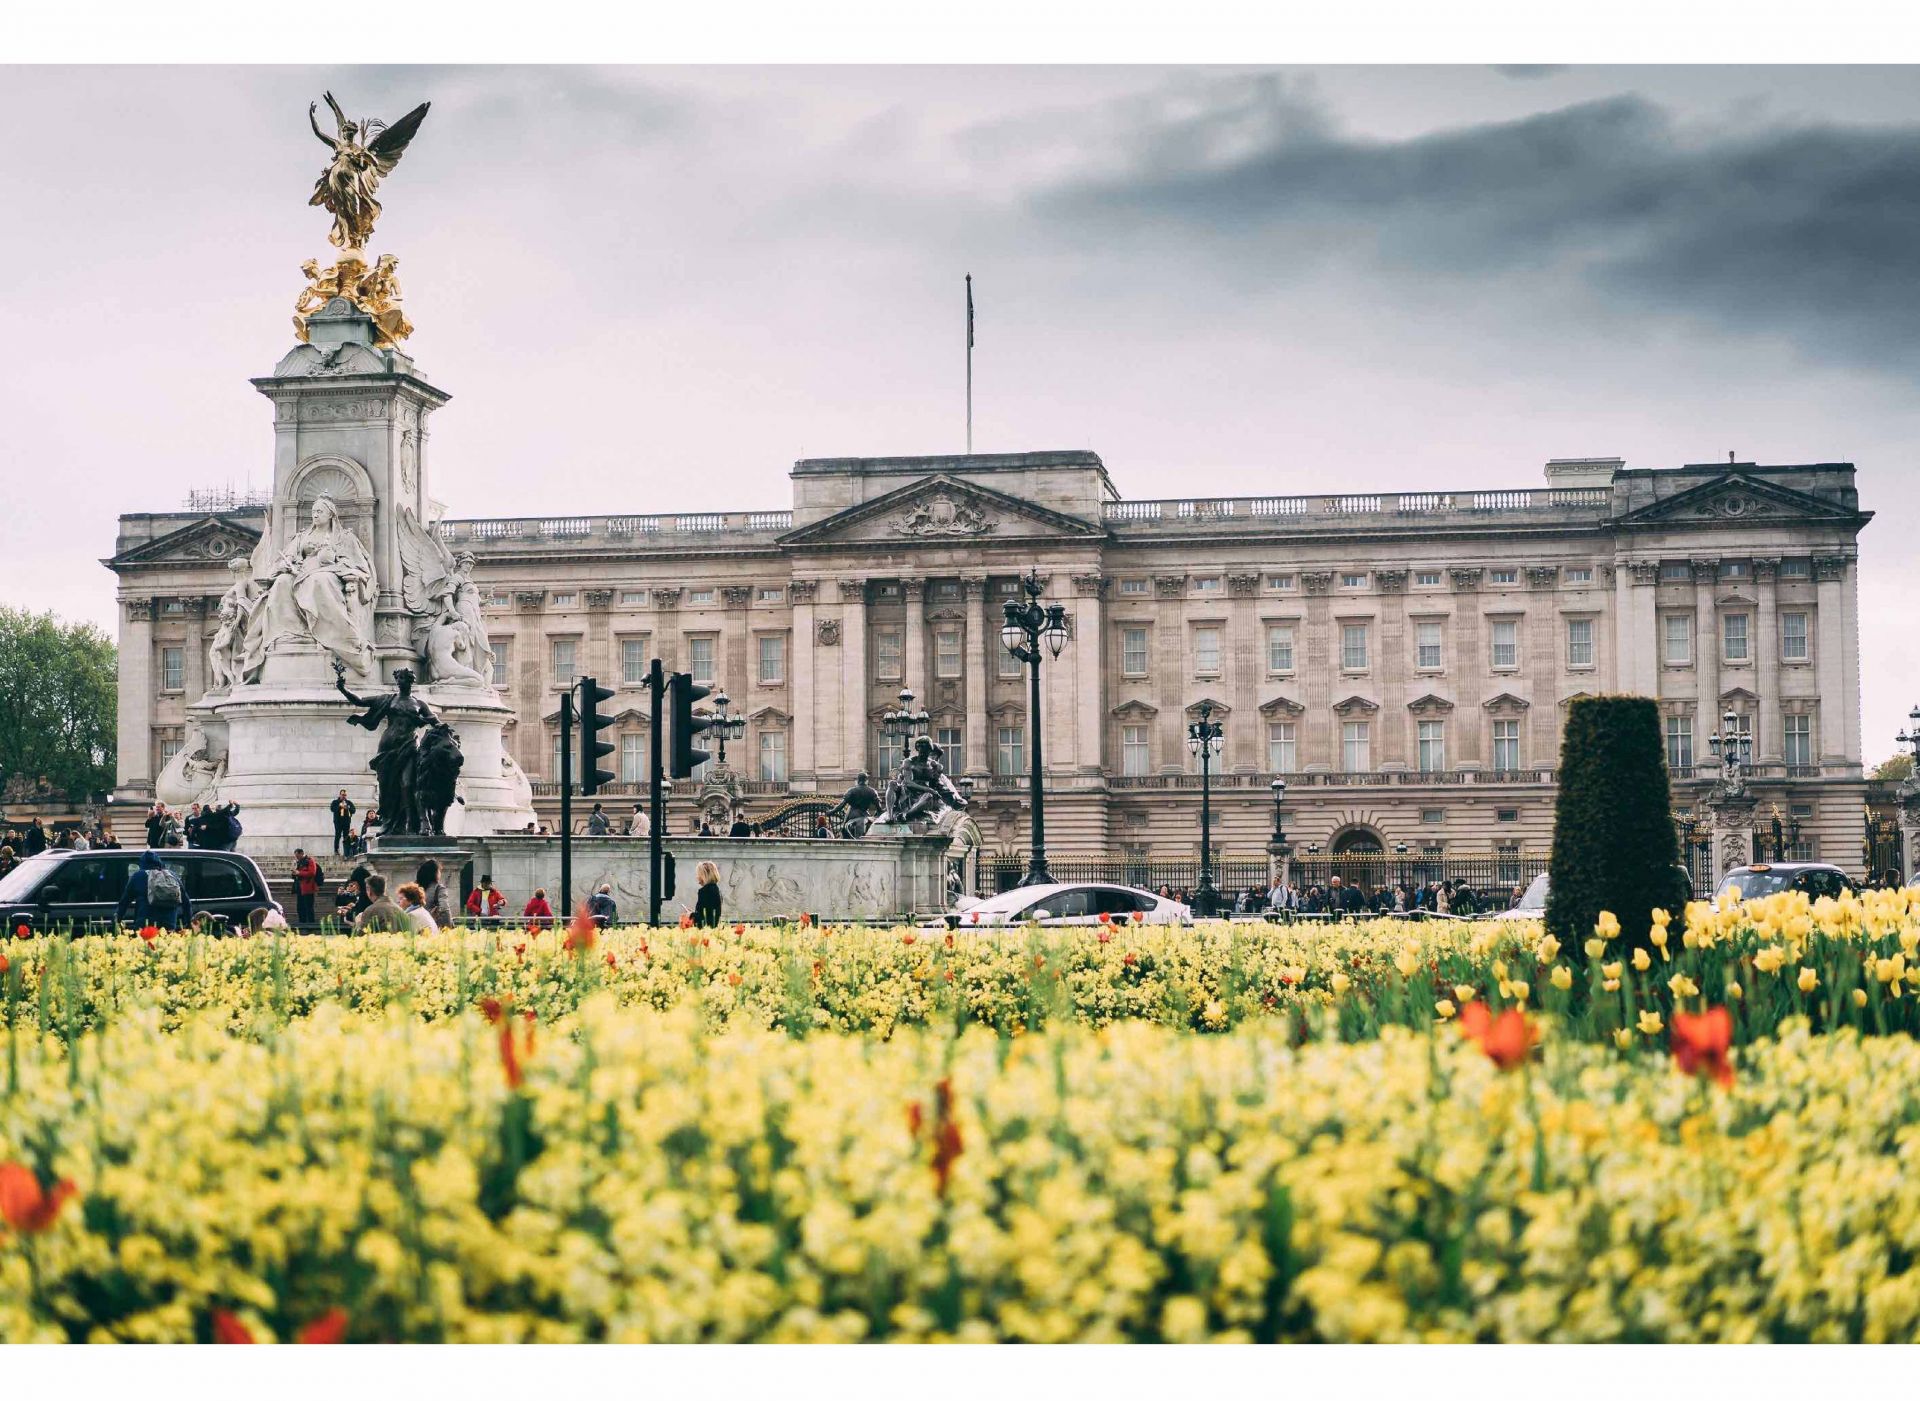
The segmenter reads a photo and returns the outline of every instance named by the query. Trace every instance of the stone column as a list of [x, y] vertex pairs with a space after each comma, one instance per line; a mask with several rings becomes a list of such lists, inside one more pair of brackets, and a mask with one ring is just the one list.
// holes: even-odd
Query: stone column
[[515, 759], [531, 781], [548, 780], [551, 763], [546, 724], [546, 641], [542, 621], [545, 590], [521, 590], [514, 592], [513, 681], [517, 722], [511, 744]]
[[817, 682], [815, 601], [818, 582], [796, 580], [789, 584], [788, 593], [792, 608], [791, 657], [792, 731], [791, 780], [795, 792], [813, 789], [817, 769], [816, 726], [822, 718], [823, 689]]
[[1822, 696], [1839, 695], [1839, 715], [1828, 718], [1823, 700], [1821, 729], [1835, 733], [1835, 740], [1822, 739], [1821, 748], [1837, 755], [1836, 761], [1858, 776], [1863, 760], [1861, 717], [1858, 587], [1858, 573], [1849, 557], [1839, 556], [1815, 559], [1817, 603], [1824, 616], [1830, 591], [1838, 600], [1840, 653], [1840, 681], [1837, 693], [1829, 693], [1822, 683]]
[[153, 635], [154, 600], [150, 598], [125, 599], [118, 651], [118, 695], [116, 759], [118, 793], [130, 797], [151, 797], [154, 777], [153, 708], [155, 689], [153, 681]]
[[841, 766], [843, 775], [849, 778], [867, 767], [868, 737], [868, 688], [866, 672], [868, 653], [864, 578], [844, 578], [838, 581], [839, 598], [842, 604], [841, 743]]
[[1823, 765], [1846, 763], [1846, 724], [1843, 716], [1846, 682], [1843, 674], [1849, 650], [1843, 592], [1847, 561], [1840, 557], [1819, 557], [1813, 561], [1816, 583], [1815, 638], [1818, 693], [1821, 698], [1817, 740], [1819, 762]]
[[1255, 573], [1229, 573], [1227, 579], [1232, 611], [1226, 640], [1227, 700], [1232, 712], [1225, 739], [1221, 770], [1245, 773], [1258, 772], [1263, 748], [1259, 690], [1266, 672], [1265, 638], [1257, 611], [1257, 594], [1261, 577]]
[[903, 681], [916, 691], [922, 705], [931, 701], [933, 692], [932, 679], [927, 663], [925, 601], [926, 579], [916, 577], [904, 577], [900, 580], [904, 604]]
[[612, 590], [590, 589], [584, 591], [582, 596], [587, 612], [587, 625], [578, 662], [579, 674], [596, 678], [602, 686], [618, 689], [621, 679], [619, 661], [612, 635], [610, 611], [613, 597]]
[[1714, 595], [1717, 582], [1718, 562], [1710, 560], [1693, 560], [1692, 571], [1695, 589], [1695, 627], [1694, 664], [1696, 680], [1697, 711], [1704, 720], [1704, 733], [1710, 734], [1718, 730], [1721, 711], [1719, 666], [1720, 646]]
[[1659, 634], [1657, 607], [1658, 562], [1653, 560], [1630, 560], [1616, 578], [1615, 600], [1621, 624], [1617, 646], [1619, 687], [1623, 692], [1658, 698], [1660, 693], [1662, 639]]
[[1755, 709], [1753, 719], [1755, 760], [1760, 763], [1780, 763], [1783, 759], [1784, 736], [1779, 705], [1781, 682], [1777, 612], [1776, 578], [1779, 560], [1775, 558], [1756, 558], [1751, 562], [1757, 601], [1753, 640]]
[[1158, 769], [1163, 774], [1181, 773], [1185, 763], [1184, 730], [1185, 687], [1188, 670], [1185, 654], [1186, 630], [1183, 603], [1187, 579], [1185, 574], [1157, 575], [1154, 580], [1156, 602], [1155, 619], [1149, 665], [1153, 676], [1153, 693], [1158, 712]]
[[987, 705], [989, 669], [997, 659], [993, 649], [1000, 647], [997, 622], [990, 617], [986, 599], [988, 580], [983, 576], [967, 576], [962, 581], [968, 616], [966, 626], [967, 647], [965, 681], [966, 729], [965, 733], [966, 773], [983, 779], [989, 775], [987, 732]]
[[[736, 705], [732, 712], [744, 716], [749, 708], [757, 681], [757, 658], [750, 655], [753, 645], [748, 624], [748, 612], [753, 590], [746, 586], [723, 586], [721, 596], [725, 609], [722, 617], [723, 655], [717, 672], [721, 685]], [[744, 764], [732, 765], [740, 772], [746, 772]], [[743, 735], [741, 745], [745, 745], [751, 737]]]
[[1304, 709], [1296, 736], [1296, 764], [1301, 770], [1327, 772], [1340, 769], [1339, 730], [1331, 711], [1336, 689], [1343, 679], [1339, 675], [1339, 638], [1334, 634], [1328, 595], [1333, 576], [1330, 571], [1302, 572], [1298, 578], [1307, 598], [1301, 635], [1296, 639], [1297, 673], [1302, 677]]
[[1557, 607], [1558, 566], [1530, 566], [1524, 570], [1528, 590], [1523, 624], [1521, 693], [1533, 702], [1523, 722], [1528, 741], [1523, 745], [1523, 767], [1556, 765], [1560, 747], [1558, 691], [1563, 626]]
[[1074, 735], [1075, 764], [1081, 774], [1097, 775], [1104, 771], [1103, 754], [1106, 727], [1104, 721], [1105, 636], [1102, 603], [1109, 581], [1099, 574], [1088, 573], [1072, 576], [1075, 591], [1073, 657], [1076, 700]]
[[1492, 764], [1489, 721], [1482, 706], [1490, 689], [1498, 689], [1496, 682], [1489, 679], [1490, 657], [1483, 637], [1478, 593], [1484, 571], [1476, 566], [1450, 569], [1450, 586], [1455, 600], [1453, 654], [1447, 658], [1447, 670], [1456, 685], [1454, 714], [1462, 718], [1449, 761], [1455, 768], [1469, 763], [1484, 769]]
[[183, 702], [189, 706], [196, 704], [204, 697], [207, 689], [207, 640], [205, 632], [207, 601], [204, 597], [188, 597], [183, 599], [186, 632], [183, 647]]
[[[1417, 769], [1418, 756], [1415, 732], [1406, 706], [1415, 698], [1407, 693], [1415, 687], [1408, 680], [1411, 669], [1406, 624], [1405, 589], [1409, 571], [1402, 569], [1374, 570], [1373, 580], [1380, 597], [1378, 651], [1374, 660], [1382, 709], [1377, 721], [1380, 743], [1377, 766], [1399, 765], [1409, 770]], [[1449, 748], [1455, 736], [1448, 734]]]

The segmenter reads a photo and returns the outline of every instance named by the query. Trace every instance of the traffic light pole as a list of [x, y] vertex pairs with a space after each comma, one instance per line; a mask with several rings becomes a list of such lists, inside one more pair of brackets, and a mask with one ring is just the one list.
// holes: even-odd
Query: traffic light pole
[[562, 697], [560, 713], [560, 816], [561, 834], [560, 857], [560, 918], [563, 922], [572, 919], [572, 803], [572, 737], [574, 714], [573, 692], [570, 688]]
[[665, 673], [660, 659], [653, 658], [647, 680], [650, 698], [649, 821], [649, 891], [648, 924], [658, 926], [662, 899], [663, 847], [665, 820], [663, 789], [663, 755], [664, 705], [667, 686]]

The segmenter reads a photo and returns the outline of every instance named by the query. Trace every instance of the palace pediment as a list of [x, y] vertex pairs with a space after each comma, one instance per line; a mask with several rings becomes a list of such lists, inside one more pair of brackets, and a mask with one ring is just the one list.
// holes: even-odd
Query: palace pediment
[[792, 547], [827, 548], [849, 545], [901, 547], [962, 545], [997, 541], [1096, 537], [1104, 533], [1098, 525], [947, 474], [938, 473], [784, 534], [779, 543]]
[[1758, 521], [1784, 523], [1820, 522], [1858, 524], [1863, 514], [1825, 499], [1734, 469], [1721, 477], [1630, 512], [1615, 521], [1617, 527], [1737, 525]]
[[230, 559], [247, 556], [261, 539], [261, 531], [224, 516], [209, 515], [104, 561], [107, 566], [116, 570], [132, 566], [201, 566], [224, 563]]

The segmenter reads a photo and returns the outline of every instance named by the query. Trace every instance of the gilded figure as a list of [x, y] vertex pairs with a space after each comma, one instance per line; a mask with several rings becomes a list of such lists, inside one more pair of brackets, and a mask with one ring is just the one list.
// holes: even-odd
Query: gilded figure
[[309, 116], [314, 135], [333, 152], [329, 163], [317, 181], [309, 204], [327, 209], [334, 217], [328, 240], [340, 249], [355, 252], [365, 247], [382, 208], [374, 195], [382, 178], [391, 173], [423, 121], [430, 104], [423, 103], [390, 125], [377, 119], [349, 120], [329, 91], [322, 96], [334, 115], [337, 135], [329, 137], [317, 123], [317, 103], [310, 104]]

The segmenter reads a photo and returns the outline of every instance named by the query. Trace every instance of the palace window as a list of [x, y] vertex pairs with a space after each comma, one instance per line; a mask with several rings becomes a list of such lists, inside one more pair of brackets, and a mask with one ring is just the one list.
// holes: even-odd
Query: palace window
[[1151, 772], [1149, 733], [1148, 727], [1142, 723], [1122, 726], [1121, 740], [1122, 774], [1131, 777], [1145, 776]]
[[1003, 643], [992, 648], [997, 658], [997, 675], [1003, 679], [1017, 678], [1021, 675], [1024, 663], [1010, 652]]
[[640, 784], [648, 781], [647, 759], [644, 735], [630, 732], [622, 734], [620, 741], [620, 759], [619, 768], [621, 782], [629, 784]]
[[1504, 886], [1519, 886], [1522, 876], [1520, 853], [1520, 848], [1512, 842], [1496, 846], [1496, 882]]
[[510, 684], [511, 670], [510, 663], [512, 640], [508, 638], [489, 638], [493, 652], [492, 669], [492, 684], [497, 688], [505, 688]]
[[957, 726], [937, 728], [934, 738], [942, 751], [941, 761], [948, 774], [956, 779], [965, 771], [965, 754], [964, 731]]
[[1518, 644], [1518, 622], [1514, 620], [1495, 620], [1491, 626], [1491, 666], [1497, 670], [1508, 670], [1517, 669]]
[[1444, 722], [1437, 720], [1423, 720], [1418, 722], [1418, 760], [1419, 770], [1424, 773], [1435, 773], [1443, 771], [1446, 767]]
[[649, 671], [646, 640], [639, 638], [621, 639], [621, 679], [624, 686], [638, 686], [646, 682]]
[[899, 681], [902, 674], [902, 633], [900, 627], [876, 627], [874, 634], [875, 662], [875, 672], [877, 679], [884, 681]]
[[958, 678], [962, 673], [962, 632], [958, 626], [942, 626], [934, 630], [935, 677], [945, 679]]
[[1694, 761], [1692, 717], [1685, 715], [1668, 715], [1666, 723], [1666, 737], [1667, 759], [1669, 769], [1675, 771], [1691, 770]]
[[1296, 772], [1296, 727], [1293, 721], [1278, 721], [1268, 724], [1268, 767], [1270, 771], [1282, 774]]
[[1497, 585], [1510, 585], [1517, 582], [1518, 570], [1510, 568], [1496, 568], [1489, 571], [1489, 583]]
[[1748, 577], [1749, 567], [1746, 561], [1726, 561], [1719, 566], [1719, 577], [1723, 579], [1744, 579]]
[[551, 643], [551, 663], [554, 683], [562, 685], [572, 685], [576, 678], [576, 639], [554, 639]]
[[1520, 722], [1516, 719], [1496, 719], [1492, 723], [1493, 768], [1501, 772], [1513, 772], [1521, 768], [1520, 745]]
[[1127, 578], [1120, 581], [1120, 593], [1124, 595], [1143, 595], [1149, 592], [1149, 581], [1144, 578]]
[[1268, 652], [1268, 670], [1273, 673], [1291, 673], [1294, 669], [1294, 631], [1290, 624], [1269, 626], [1267, 634]]
[[556, 609], [567, 609], [577, 607], [578, 603], [578, 593], [571, 592], [554, 592], [550, 598], [551, 606]]
[[1569, 584], [1590, 584], [1593, 579], [1593, 571], [1591, 567], [1568, 567], [1563, 570], [1563, 580]]
[[933, 585], [933, 596], [937, 599], [957, 599], [960, 595], [960, 587], [957, 581], [948, 580], [938, 582]]
[[1807, 661], [1810, 655], [1808, 617], [1805, 612], [1791, 612], [1782, 614], [1782, 636], [1781, 655], [1783, 661]]
[[1145, 627], [1122, 629], [1122, 674], [1129, 677], [1145, 677], [1148, 673], [1148, 632]]
[[1439, 587], [1442, 583], [1442, 572], [1438, 570], [1420, 570], [1415, 572], [1414, 580], [1416, 587], [1428, 588]]
[[1420, 820], [1423, 824], [1434, 825], [1444, 824], [1445, 818], [1445, 810], [1441, 808], [1426, 808], [1421, 810]]
[[1583, 618], [1567, 619], [1567, 665], [1572, 668], [1590, 667], [1594, 664], [1593, 643], [1593, 620]]
[[705, 588], [689, 589], [686, 600], [691, 604], [711, 604], [714, 600], [714, 590], [710, 587]]
[[786, 637], [780, 634], [762, 635], [757, 638], [758, 662], [758, 679], [761, 684], [775, 685], [784, 683], [785, 647]]
[[161, 688], [165, 691], [179, 691], [184, 689], [184, 649], [179, 647], [162, 647], [161, 652]]
[[892, 774], [899, 766], [903, 758], [904, 740], [898, 735], [884, 734], [878, 739], [874, 772], [877, 779], [883, 780]]
[[1362, 589], [1366, 587], [1368, 576], [1364, 573], [1344, 573], [1340, 576], [1342, 588], [1353, 589]]
[[1691, 664], [1693, 620], [1689, 615], [1674, 613], [1663, 615], [1663, 663], [1672, 666], [1686, 666]]
[[1729, 613], [1722, 617], [1723, 657], [1727, 662], [1743, 662], [1749, 659], [1749, 615], [1742, 613]]
[[1778, 573], [1781, 578], [1791, 578], [1803, 579], [1811, 577], [1811, 561], [1807, 558], [1790, 558], [1781, 560]]
[[645, 605], [648, 596], [646, 590], [621, 590], [619, 600], [622, 605]]
[[784, 730], [762, 730], [758, 737], [758, 776], [761, 781], [780, 782], [787, 780], [787, 736]]
[[779, 603], [785, 601], [785, 590], [778, 587], [762, 587], [757, 590], [757, 601], [765, 603]]
[[1370, 770], [1370, 721], [1345, 721], [1342, 725], [1342, 769], [1347, 772], [1363, 772]]
[[1811, 739], [1811, 716], [1806, 714], [1790, 714], [1783, 717], [1784, 727], [1784, 761], [1789, 765], [1807, 766], [1813, 763]]
[[996, 727], [995, 773], [1004, 776], [1012, 776], [1026, 773], [1026, 756], [1023, 727], [1018, 725], [1004, 725]]
[[695, 637], [688, 640], [689, 649], [688, 654], [689, 660], [688, 669], [695, 683], [704, 685], [713, 683], [715, 672], [716, 639], [712, 637]]
[[1341, 625], [1341, 664], [1344, 671], [1364, 671], [1368, 665], [1368, 626], [1364, 623], [1347, 623]]
[[1277, 592], [1292, 590], [1295, 586], [1294, 575], [1290, 574], [1269, 574], [1264, 577], [1266, 590]]
[[1691, 578], [1691, 570], [1689, 562], [1684, 560], [1669, 560], [1660, 562], [1659, 577], [1662, 582], [1685, 582]]
[[1416, 644], [1416, 667], [1422, 670], [1437, 670], [1443, 666], [1443, 628], [1439, 622], [1422, 622], [1416, 624], [1415, 634]]
[[1193, 582], [1193, 586], [1196, 592], [1205, 593], [1219, 592], [1220, 582], [1219, 576], [1197, 577]]
[[1220, 671], [1220, 634], [1218, 628], [1202, 627], [1194, 630], [1194, 664], [1196, 675], [1218, 675]]

